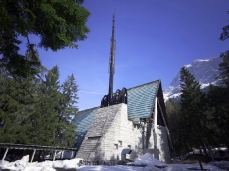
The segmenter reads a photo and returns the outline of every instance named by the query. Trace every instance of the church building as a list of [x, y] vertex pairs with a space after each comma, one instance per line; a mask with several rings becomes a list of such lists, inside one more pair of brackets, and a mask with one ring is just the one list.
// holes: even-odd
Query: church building
[[115, 49], [114, 26], [115, 19], [113, 15], [113, 22], [111, 43], [110, 66], [110, 75], [108, 95], [105, 95], [101, 101], [101, 106], [81, 111], [78, 114], [73, 120], [73, 124], [77, 125], [77, 141], [75, 147], [79, 149], [76, 155], [77, 158], [82, 158], [87, 161], [132, 161], [137, 158], [140, 157], [146, 153], [150, 153], [154, 157], [163, 162], [170, 162], [170, 150], [171, 146], [167, 124], [167, 120], [164, 101], [163, 97], [161, 81], [159, 80], [154, 81], [128, 89], [124, 88], [113, 93], [113, 86], [114, 64], [115, 61], [114, 54]]

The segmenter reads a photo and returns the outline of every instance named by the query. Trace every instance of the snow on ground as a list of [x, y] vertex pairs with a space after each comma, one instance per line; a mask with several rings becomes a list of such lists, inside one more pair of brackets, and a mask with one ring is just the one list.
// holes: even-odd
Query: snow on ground
[[[111, 166], [102, 166], [104, 165], [96, 166], [82, 166], [80, 167], [79, 163], [81, 159], [77, 158], [77, 159], [68, 160], [50, 161], [46, 161], [38, 163], [38, 162], [29, 163], [29, 156], [25, 156], [20, 160], [18, 160], [14, 162], [2, 161], [0, 159], [0, 171], [2, 171], [2, 169], [8, 169], [14, 171], [55, 171], [59, 169], [61, 169], [66, 170], [71, 169], [79, 171], [187, 171], [199, 169], [200, 171], [200, 167], [199, 164], [166, 164], [161, 162], [154, 158], [148, 153], [146, 153], [146, 154], [125, 166], [121, 165]], [[205, 170], [212, 171], [223, 171], [227, 169], [228, 171], [229, 167], [229, 162], [227, 161], [222, 161], [218, 162], [211, 162], [206, 165], [203, 166]]]
[[2, 169], [17, 170], [23, 171], [27, 164], [29, 160], [29, 155], [26, 156], [25, 156], [20, 160], [16, 160], [15, 162], [1, 161], [0, 162], [0, 168]]
[[[118, 165], [116, 166], [83, 166], [76, 170], [79, 171], [143, 171], [143, 169], [144, 169], [143, 167], [127, 166]], [[144, 170], [144, 171], [148, 171], [149, 170]]]
[[56, 171], [57, 167], [59, 169], [75, 169], [79, 168], [79, 161], [83, 159], [79, 158], [68, 160], [47, 161], [39, 162], [41, 163], [35, 162], [29, 163], [29, 155], [25, 156], [20, 160], [18, 160], [14, 162], [2, 161], [0, 160], [0, 171], [1, 171], [1, 169], [8, 169], [14, 171]]

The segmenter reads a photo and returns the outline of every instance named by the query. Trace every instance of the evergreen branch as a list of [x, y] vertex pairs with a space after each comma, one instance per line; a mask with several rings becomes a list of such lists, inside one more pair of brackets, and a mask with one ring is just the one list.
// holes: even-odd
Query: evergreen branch
[[[27, 37], [27, 43], [31, 52], [33, 57], [36, 58], [36, 56], [34, 52], [33, 46], [35, 45], [33, 44], [31, 44], [29, 38], [27, 34], [26, 39]], [[42, 77], [38, 74], [35, 75], [38, 76], [43, 83], [45, 82]]]
[[33, 96], [21, 83], [16, 77], [10, 70], [7, 66], [3, 61], [1, 58], [0, 61], [3, 65], [8, 71], [11, 75], [21, 86], [31, 97], [32, 99], [33, 97]]

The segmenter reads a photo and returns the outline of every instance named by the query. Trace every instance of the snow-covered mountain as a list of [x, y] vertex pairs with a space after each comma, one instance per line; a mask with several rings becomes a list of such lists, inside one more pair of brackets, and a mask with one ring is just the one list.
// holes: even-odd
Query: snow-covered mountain
[[[190, 72], [200, 84], [201, 85], [201, 89], [203, 89], [207, 87], [211, 84], [217, 85], [219, 84], [219, 80], [216, 80], [217, 75], [218, 77], [219, 72], [218, 68], [220, 62], [221, 64], [222, 60], [221, 58], [211, 57], [213, 58], [203, 59], [199, 59], [195, 60], [190, 64], [184, 66], [187, 67]], [[165, 101], [169, 99], [170, 98], [178, 98], [180, 95], [180, 73], [178, 73], [169, 86], [163, 92]]]

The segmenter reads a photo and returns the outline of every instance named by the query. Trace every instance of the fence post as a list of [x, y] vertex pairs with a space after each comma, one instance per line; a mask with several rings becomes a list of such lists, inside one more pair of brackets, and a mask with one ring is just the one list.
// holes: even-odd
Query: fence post
[[37, 149], [34, 149], [31, 159], [30, 163], [32, 163], [32, 161], [33, 161], [36, 150]]
[[55, 150], [53, 158], [53, 162], [55, 160], [56, 154], [56, 150]]
[[8, 152], [8, 149], [10, 148], [7, 148], [2, 159], [3, 160], [4, 160]]

